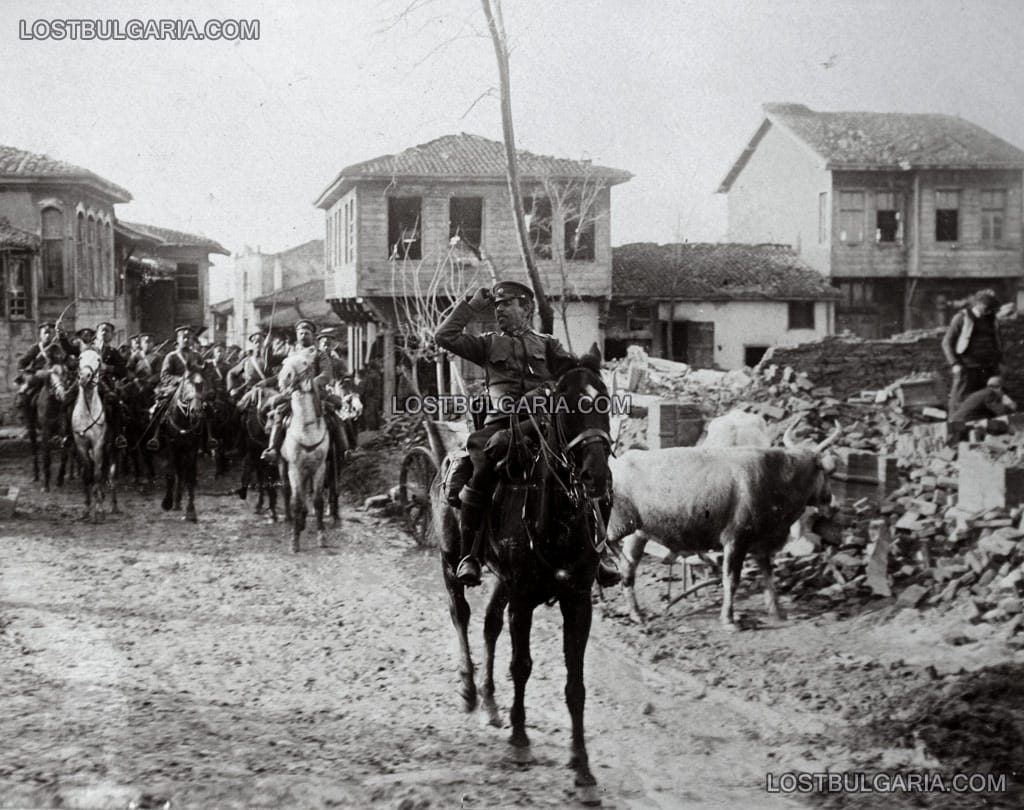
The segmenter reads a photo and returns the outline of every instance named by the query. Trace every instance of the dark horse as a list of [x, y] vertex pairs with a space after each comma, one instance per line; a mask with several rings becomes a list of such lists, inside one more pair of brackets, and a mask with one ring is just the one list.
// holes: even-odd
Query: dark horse
[[[507, 605], [512, 654], [510, 668], [514, 686], [510, 743], [514, 760], [524, 764], [531, 760], [525, 720], [524, 690], [532, 669], [530, 640], [533, 612], [540, 604], [558, 602], [563, 618], [563, 643], [567, 676], [565, 694], [573, 728], [569, 766], [575, 772], [576, 795], [584, 804], [600, 804], [595, 778], [590, 770], [584, 737], [584, 657], [592, 621], [591, 591], [599, 559], [596, 542], [602, 527], [598, 501], [609, 491], [608, 457], [611, 449], [607, 393], [599, 372], [599, 356], [595, 347], [559, 379], [552, 400], [551, 414], [547, 426], [533, 422], [534, 432], [543, 431], [540, 449], [525, 460], [519, 482], [506, 476], [499, 485], [484, 533], [484, 560], [498, 578], [484, 617], [485, 671], [481, 689], [483, 706], [492, 725], [500, 726], [494, 695], [494, 653]], [[451, 616], [460, 644], [461, 693], [465, 710], [472, 711], [478, 702], [467, 632], [471, 612], [462, 587], [454, 578], [460, 555], [456, 510], [447, 503], [439, 475], [431, 488], [434, 527], [441, 542], [442, 567]], [[439, 463], [442, 444], [435, 435], [430, 439]]]
[[197, 473], [198, 452], [203, 438], [205, 427], [204, 403], [202, 397], [204, 380], [202, 374], [194, 371], [184, 375], [170, 399], [159, 422], [158, 434], [166, 459], [166, 492], [160, 506], [166, 511], [181, 508], [183, 489], [187, 489], [186, 521], [197, 522], [197, 517], [194, 502]]
[[55, 444], [61, 448], [61, 463], [58, 475], [58, 486], [63, 484], [69, 454], [67, 445], [63, 441], [69, 434], [69, 394], [66, 384], [66, 370], [62, 364], [55, 364], [47, 370], [35, 372], [41, 378], [45, 376], [40, 387], [30, 401], [26, 409], [28, 434], [33, 455], [34, 479], [38, 481], [42, 472], [44, 491], [49, 491], [51, 482], [51, 451]]
[[242, 427], [240, 441], [242, 460], [241, 480], [238, 492], [240, 498], [246, 499], [251, 480], [255, 473], [258, 496], [255, 512], [260, 513], [266, 496], [272, 521], [277, 522], [277, 502], [278, 466], [263, 459], [262, 454], [268, 445], [268, 436], [266, 420], [262, 412], [263, 401], [267, 392], [262, 388], [256, 388], [247, 395], [248, 399], [241, 414]]

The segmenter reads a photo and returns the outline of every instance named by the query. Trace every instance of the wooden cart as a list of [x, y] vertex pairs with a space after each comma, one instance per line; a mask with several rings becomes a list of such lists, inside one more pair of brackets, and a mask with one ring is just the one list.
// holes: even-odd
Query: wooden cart
[[399, 487], [399, 501], [405, 518], [406, 528], [420, 546], [427, 547], [437, 545], [431, 530], [431, 486], [440, 469], [437, 460], [453, 451], [463, 449], [470, 430], [468, 421], [430, 421], [427, 432], [430, 447], [417, 446], [407, 452], [401, 465]]

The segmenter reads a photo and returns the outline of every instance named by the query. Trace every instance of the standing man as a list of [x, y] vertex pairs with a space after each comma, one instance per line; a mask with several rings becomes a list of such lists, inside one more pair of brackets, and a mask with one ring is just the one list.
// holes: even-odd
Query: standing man
[[947, 414], [951, 417], [965, 397], [986, 387], [988, 379], [999, 374], [999, 367], [1002, 362], [1002, 347], [995, 315], [999, 303], [994, 290], [984, 289], [974, 295], [970, 306], [960, 311], [954, 316], [942, 341], [942, 348], [952, 374], [952, 383]]
[[[470, 435], [466, 447], [473, 464], [473, 475], [460, 494], [460, 519], [461, 559], [456, 575], [458, 582], [470, 587], [481, 584], [481, 574], [477, 538], [498, 480], [496, 465], [507, 449], [507, 437], [512, 418], [502, 405], [518, 401], [550, 384], [565, 371], [577, 365], [578, 359], [565, 349], [555, 337], [534, 331], [531, 327], [534, 311], [534, 295], [530, 288], [517, 282], [505, 281], [495, 285], [493, 293], [482, 288], [471, 298], [460, 302], [436, 332], [435, 339], [439, 347], [480, 366], [485, 369], [490, 407], [483, 427]], [[477, 336], [465, 333], [466, 327], [494, 303], [499, 331]], [[598, 582], [603, 587], [614, 585], [621, 579], [616, 567], [602, 559], [598, 571]]]
[[383, 402], [383, 390], [382, 377], [379, 367], [379, 363], [375, 360], [370, 360], [361, 374], [360, 396], [363, 404], [363, 423], [366, 430], [374, 431], [380, 429], [381, 413]]

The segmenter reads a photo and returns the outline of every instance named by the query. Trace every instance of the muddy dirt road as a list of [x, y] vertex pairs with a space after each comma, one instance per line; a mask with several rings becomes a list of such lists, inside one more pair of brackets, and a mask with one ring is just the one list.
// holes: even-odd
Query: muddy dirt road
[[[505, 758], [511, 682], [501, 676], [498, 697], [507, 728], [497, 730], [459, 711], [454, 638], [434, 553], [416, 549], [397, 527], [350, 505], [322, 550], [309, 534], [299, 555], [287, 551], [286, 528], [253, 515], [251, 503], [221, 494], [233, 484], [203, 477], [197, 526], [160, 511], [157, 498], [126, 487], [121, 496], [123, 513], [96, 524], [83, 522], [79, 492], [41, 493], [25, 479], [26, 458], [0, 446], [0, 482], [25, 486], [17, 518], [0, 524], [0, 671], [4, 692], [0, 724], [0, 807], [122, 808], [170, 801], [173, 808], [573, 807], [558, 609], [540, 609], [536, 615], [527, 714], [536, 762], [524, 769]], [[827, 701], [857, 693], [854, 681], [814, 684], [823, 705], [802, 705], [789, 683], [802, 673], [786, 660], [806, 661], [804, 681], [845, 628], [797, 624], [780, 635], [744, 632], [733, 638], [716, 629], [714, 604], [698, 617], [654, 626], [648, 637], [617, 618], [615, 598], [597, 613], [587, 664], [588, 747], [606, 808], [768, 808], [801, 806], [793, 796], [765, 792], [766, 775], [799, 762], [816, 771], [846, 759], [820, 742], [843, 707]], [[475, 593], [473, 639], [479, 661], [483, 593]], [[499, 645], [499, 672], [508, 671], [507, 632]], [[857, 806], [906, 806], [878, 796], [881, 802]], [[761, 598], [751, 589], [748, 600], [758, 612]], [[650, 597], [656, 566], [648, 566]]]

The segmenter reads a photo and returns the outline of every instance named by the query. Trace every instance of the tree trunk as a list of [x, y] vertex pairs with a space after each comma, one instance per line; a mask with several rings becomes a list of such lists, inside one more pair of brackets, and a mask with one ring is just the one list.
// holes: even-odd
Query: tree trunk
[[515, 223], [521, 251], [536, 298], [542, 332], [549, 333], [553, 332], [554, 316], [553, 310], [544, 290], [529, 242], [521, 193], [515, 144], [510, 92], [510, 75], [506, 37], [501, 19], [500, 0], [493, 0], [497, 18], [492, 8], [492, 0], [481, 0], [495, 50], [499, 74], [502, 122], [507, 164], [507, 177]]

